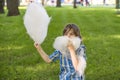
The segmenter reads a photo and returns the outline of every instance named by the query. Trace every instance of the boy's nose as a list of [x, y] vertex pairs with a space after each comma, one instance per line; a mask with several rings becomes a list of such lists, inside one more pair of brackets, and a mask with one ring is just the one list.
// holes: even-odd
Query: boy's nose
[[67, 34], [68, 37], [70, 37], [70, 34]]

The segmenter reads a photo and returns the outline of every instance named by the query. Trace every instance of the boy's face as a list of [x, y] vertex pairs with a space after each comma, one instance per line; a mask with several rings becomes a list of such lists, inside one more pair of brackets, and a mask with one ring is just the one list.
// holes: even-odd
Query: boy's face
[[74, 34], [74, 30], [72, 28], [71, 30], [67, 30], [65, 35], [69, 37], [70, 38], [77, 36]]

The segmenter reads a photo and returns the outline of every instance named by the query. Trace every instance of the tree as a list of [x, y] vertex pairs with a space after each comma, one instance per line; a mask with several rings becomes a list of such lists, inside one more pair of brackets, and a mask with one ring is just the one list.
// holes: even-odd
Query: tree
[[57, 0], [56, 7], [61, 7], [61, 0]]
[[8, 12], [7, 16], [15, 16], [20, 15], [19, 9], [18, 8], [19, 4], [19, 0], [6, 0], [7, 2], [7, 6]]
[[44, 0], [41, 0], [43, 7], [44, 5]]
[[106, 4], [106, 0], [103, 0], [103, 4], [105, 5]]
[[4, 13], [4, 0], [0, 0], [0, 13]]
[[74, 0], [73, 4], [73, 8], [77, 8], [76, 4], [76, 0]]
[[120, 15], [120, 10], [119, 12], [120, 6], [120, 0], [116, 0], [116, 5], [117, 13], [119, 13]]
[[116, 9], [120, 9], [120, 0], [116, 0]]

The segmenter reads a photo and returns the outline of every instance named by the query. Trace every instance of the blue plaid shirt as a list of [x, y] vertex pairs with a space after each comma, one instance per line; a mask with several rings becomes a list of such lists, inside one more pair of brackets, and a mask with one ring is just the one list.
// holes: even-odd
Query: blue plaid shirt
[[[59, 80], [84, 80], [84, 75], [82, 76], [79, 75], [75, 70], [73, 66], [71, 58], [69, 58], [62, 56], [62, 53], [58, 50], [56, 50], [52, 53], [54, 54], [52, 54], [48, 57], [53, 61], [60, 60], [60, 69]], [[80, 46], [80, 48], [77, 49], [76, 52], [79, 57], [80, 50], [81, 52], [81, 47], [83, 48], [86, 48], [83, 46]], [[86, 58], [86, 55], [83, 56]]]

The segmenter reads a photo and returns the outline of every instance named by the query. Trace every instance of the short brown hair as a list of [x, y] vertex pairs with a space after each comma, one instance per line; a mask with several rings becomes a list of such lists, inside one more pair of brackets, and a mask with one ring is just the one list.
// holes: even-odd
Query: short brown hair
[[80, 38], [82, 38], [80, 34], [80, 31], [77, 25], [73, 24], [67, 24], [64, 29], [63, 31], [63, 35], [67, 34], [66, 33], [67, 30], [69, 32], [72, 28], [73, 30], [75, 35], [79, 37]]

